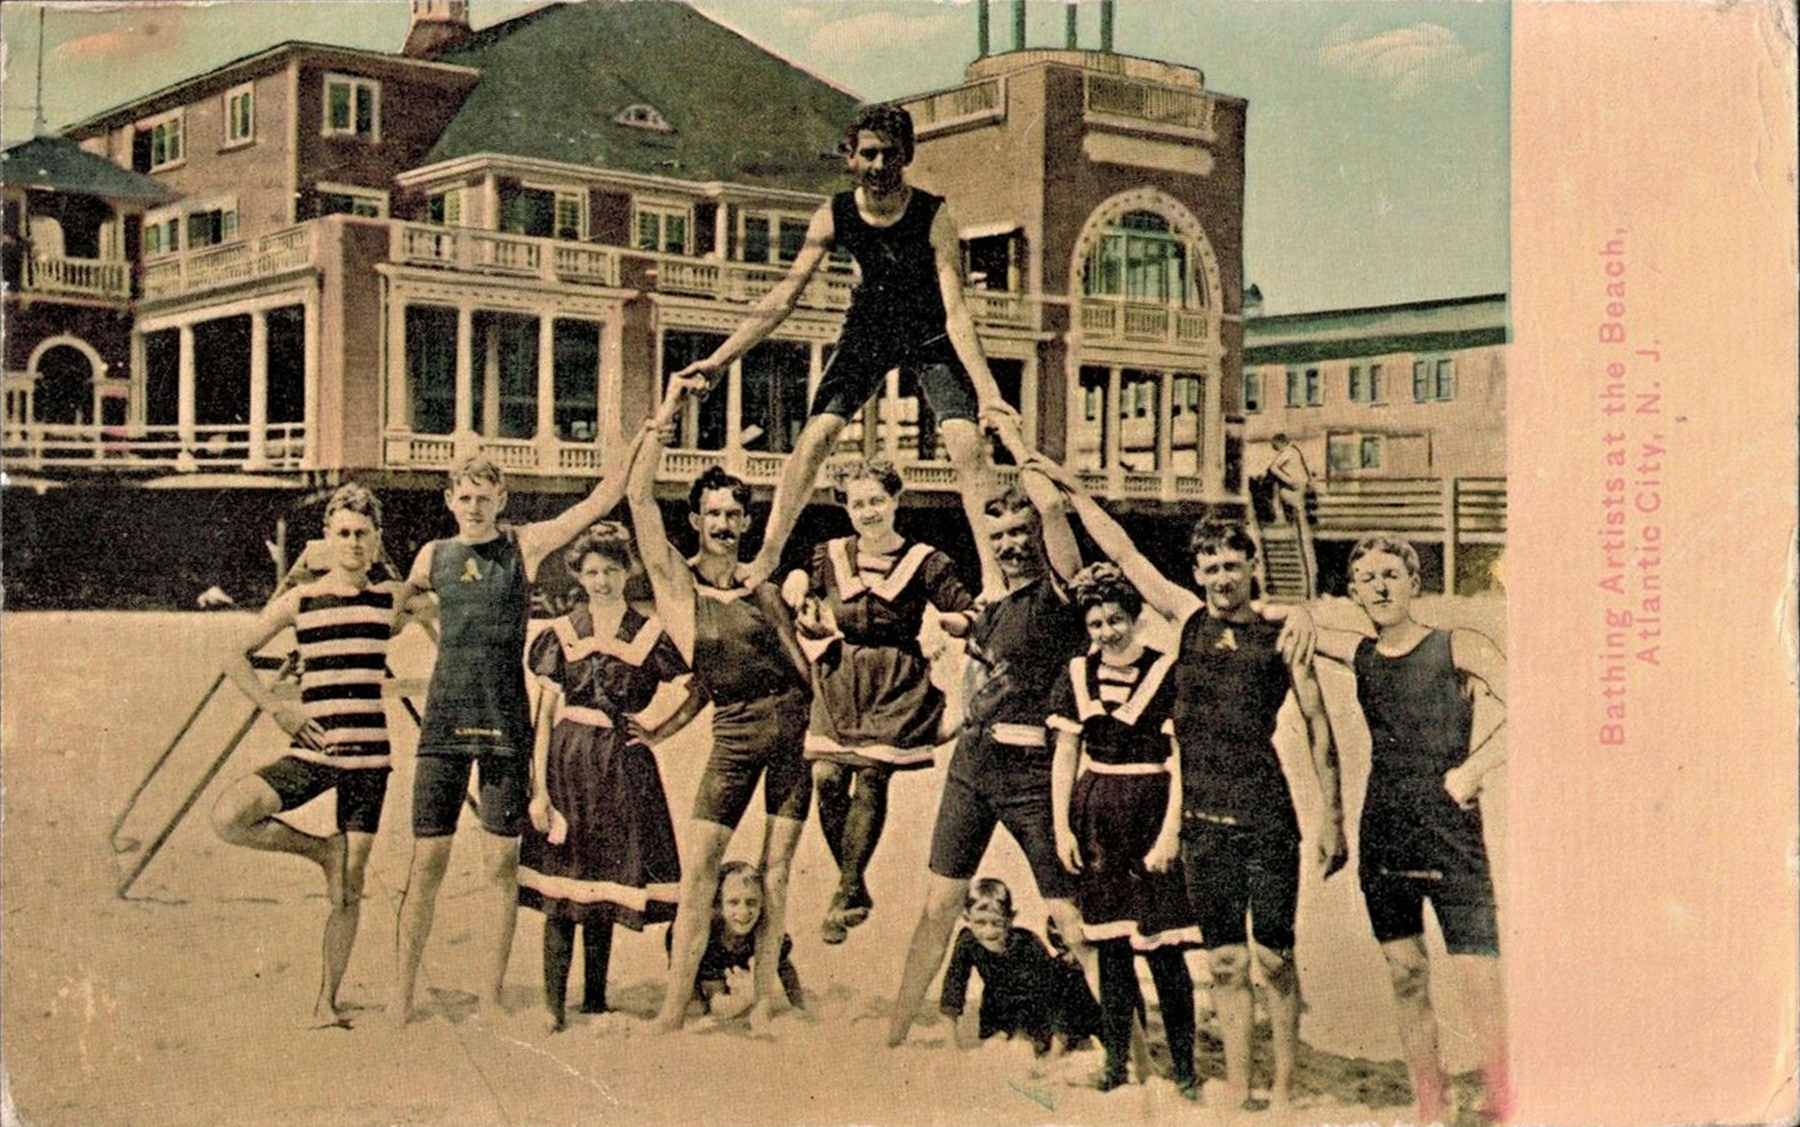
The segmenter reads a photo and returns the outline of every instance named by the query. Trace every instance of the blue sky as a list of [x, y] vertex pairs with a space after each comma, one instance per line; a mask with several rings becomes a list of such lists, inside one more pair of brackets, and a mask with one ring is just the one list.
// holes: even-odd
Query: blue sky
[[[1508, 288], [1508, 148], [1509, 10], [1504, 2], [1361, 0], [1120, 0], [1115, 23], [1115, 50], [1201, 67], [1210, 88], [1249, 100], [1245, 255], [1247, 280], [1259, 284], [1271, 314], [1503, 291]], [[88, 10], [51, 6], [45, 20], [44, 108], [52, 129], [261, 47], [296, 38], [393, 51], [406, 36], [407, 5], [390, 0], [265, 2], [202, 5], [119, 4]], [[702, 0], [695, 6], [825, 78], [867, 99], [883, 99], [957, 84], [976, 46], [975, 4], [911, 0]], [[38, 37], [37, 5], [11, 2], [0, 9], [5, 51], [3, 138], [10, 144], [31, 134]], [[1028, 6], [1028, 46], [1059, 46], [1063, 41], [1064, 3], [1036, 0]], [[511, 0], [474, 0], [472, 22], [479, 28], [536, 5]], [[1010, 2], [992, 3], [992, 47], [1011, 45]], [[1099, 4], [1085, 1], [1079, 9], [1082, 46], [1098, 46]]]

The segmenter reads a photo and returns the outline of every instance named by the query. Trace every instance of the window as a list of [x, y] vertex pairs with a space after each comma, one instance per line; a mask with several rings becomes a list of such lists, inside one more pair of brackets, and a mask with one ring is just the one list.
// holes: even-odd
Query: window
[[1091, 384], [1084, 386], [1084, 416], [1087, 421], [1092, 422], [1098, 420], [1102, 412], [1105, 394], [1104, 388]]
[[316, 185], [315, 200], [315, 215], [320, 216], [341, 214], [373, 218], [385, 218], [388, 213], [388, 198], [385, 192], [348, 185], [321, 183]]
[[1413, 392], [1415, 402], [1446, 401], [1453, 399], [1455, 392], [1455, 379], [1454, 362], [1453, 358], [1440, 358], [1433, 360], [1415, 360], [1413, 371]]
[[237, 207], [235, 201], [229, 204], [189, 212], [186, 217], [186, 245], [190, 250], [230, 241], [236, 238], [238, 221]]
[[636, 249], [676, 254], [689, 254], [688, 245], [689, 216], [687, 209], [666, 206], [640, 205], [636, 214]]
[[584, 232], [585, 193], [579, 189], [517, 185], [501, 190], [499, 231], [544, 238], [581, 239]]
[[1172, 414], [1176, 416], [1199, 413], [1201, 382], [1199, 378], [1191, 376], [1177, 376], [1173, 382], [1173, 391]]
[[600, 377], [601, 325], [595, 322], [557, 317], [552, 323], [553, 356], [554, 424], [556, 436], [563, 441], [593, 441], [597, 432]]
[[135, 171], [144, 172], [159, 170], [180, 164], [185, 156], [184, 121], [183, 110], [140, 124], [134, 136], [133, 151], [133, 167]]
[[804, 246], [808, 223], [804, 221], [784, 218], [778, 221], [777, 261], [781, 263], [791, 263], [797, 258]]
[[755, 212], [743, 211], [741, 217], [740, 258], [746, 262], [787, 264], [797, 258], [804, 246], [810, 218], [771, 212]]
[[249, 83], [227, 91], [224, 101], [226, 123], [225, 136], [225, 148], [251, 143], [255, 138], [254, 87]]
[[673, 132], [674, 128], [656, 108], [648, 104], [640, 103], [626, 106], [612, 119], [616, 124], [657, 132]]
[[1379, 469], [1381, 464], [1382, 442], [1380, 437], [1365, 435], [1360, 439], [1360, 448], [1359, 469]]
[[747, 262], [768, 262], [771, 244], [769, 220], [765, 216], [755, 215], [747, 215], [744, 220], [743, 260]]
[[585, 194], [573, 191], [558, 191], [555, 196], [555, 237], [562, 239], [579, 240], [585, 236], [584, 210]]
[[1084, 269], [1084, 292], [1091, 296], [1118, 296], [1132, 301], [1188, 307], [1204, 304], [1190, 270], [1188, 245], [1171, 234], [1167, 218], [1152, 212], [1138, 211], [1125, 214], [1115, 227], [1100, 235]]
[[380, 84], [373, 80], [340, 75], [327, 75], [325, 81], [323, 135], [353, 137], [378, 142], [380, 138]]
[[1357, 445], [1355, 436], [1334, 434], [1327, 439], [1327, 471], [1333, 475], [1356, 469]]
[[1322, 388], [1319, 369], [1314, 367], [1302, 369], [1289, 369], [1286, 374], [1286, 406], [1291, 407], [1322, 406]]
[[1247, 371], [1244, 375], [1244, 410], [1246, 414], [1261, 413], [1263, 406], [1262, 373], [1255, 371]]
[[1351, 402], [1369, 402], [1366, 384], [1364, 367], [1357, 365], [1351, 365], [1348, 370], [1348, 397]]
[[1009, 233], [969, 239], [966, 244], [967, 284], [974, 289], [1006, 292], [1013, 288], [1011, 276], [1013, 259], [1014, 234]]
[[164, 218], [146, 219], [143, 231], [143, 252], [146, 257], [175, 253], [180, 250], [180, 219], [177, 215]]
[[461, 226], [463, 221], [463, 211], [462, 206], [463, 188], [452, 188], [430, 194], [427, 199], [426, 216], [427, 222], [438, 225], [453, 226]]

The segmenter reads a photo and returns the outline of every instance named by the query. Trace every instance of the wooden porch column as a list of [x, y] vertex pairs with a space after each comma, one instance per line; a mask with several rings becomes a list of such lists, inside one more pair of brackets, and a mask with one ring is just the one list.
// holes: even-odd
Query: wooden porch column
[[308, 470], [319, 466], [319, 434], [321, 422], [320, 399], [320, 339], [322, 328], [320, 321], [320, 299], [316, 289], [308, 289], [303, 300], [303, 416], [304, 426], [302, 466]]
[[464, 300], [457, 305], [457, 336], [454, 392], [455, 400], [455, 423], [454, 428], [459, 457], [466, 457], [473, 453], [474, 412], [473, 395], [473, 307]]
[[1442, 554], [1444, 573], [1444, 594], [1453, 596], [1456, 592], [1456, 579], [1458, 563], [1460, 530], [1458, 524], [1459, 478], [1447, 477], [1442, 482], [1442, 500], [1443, 538]]
[[893, 369], [887, 373], [879, 401], [880, 407], [878, 415], [881, 420], [881, 440], [882, 456], [892, 463], [898, 463], [901, 443], [900, 432], [902, 427], [899, 370]]
[[407, 304], [399, 297], [390, 297], [387, 307], [388, 324], [385, 382], [387, 401], [386, 429], [412, 430], [408, 397], [410, 392], [406, 332]]
[[744, 360], [741, 356], [731, 363], [728, 375], [726, 405], [725, 436], [726, 467], [734, 474], [742, 476], [744, 467], [742, 425], [743, 389], [743, 372]]
[[807, 381], [807, 401], [809, 408], [817, 391], [823, 372], [823, 342], [815, 340], [809, 343], [809, 365]]
[[196, 384], [194, 327], [192, 323], [184, 323], [178, 327], [178, 386], [177, 418], [178, 436], [183, 453], [191, 453], [196, 441]]
[[554, 337], [555, 318], [550, 311], [542, 311], [538, 318], [536, 440], [538, 448], [538, 464], [540, 471], [559, 468], [558, 437], [555, 426]]
[[1156, 467], [1163, 480], [1163, 487], [1166, 493], [1172, 488], [1173, 478], [1172, 446], [1174, 413], [1174, 372], [1166, 368], [1161, 371], [1158, 392], [1156, 446]]
[[[130, 390], [127, 412], [127, 424], [135, 427], [144, 425], [146, 415], [147, 361], [147, 350], [145, 333], [134, 324], [130, 336], [129, 368]], [[28, 412], [25, 418], [31, 418]]]
[[1123, 474], [1122, 459], [1122, 374], [1119, 366], [1109, 366], [1105, 405], [1105, 425], [1103, 429], [1103, 451], [1102, 464], [1108, 474], [1110, 491], [1116, 496], [1122, 489]]
[[478, 430], [480, 434], [490, 438], [498, 437], [500, 430], [500, 382], [501, 366], [499, 333], [493, 318], [490, 314], [490, 325], [484, 341], [482, 395]]
[[266, 309], [255, 309], [251, 314], [249, 392], [246, 467], [252, 469], [263, 468], [266, 464], [266, 437], [268, 418], [268, 330]]
[[1196, 426], [1196, 464], [1201, 475], [1203, 489], [1210, 497], [1224, 494], [1225, 466], [1223, 431], [1224, 420], [1218, 362], [1214, 361], [1197, 374], [1201, 382], [1201, 415]]

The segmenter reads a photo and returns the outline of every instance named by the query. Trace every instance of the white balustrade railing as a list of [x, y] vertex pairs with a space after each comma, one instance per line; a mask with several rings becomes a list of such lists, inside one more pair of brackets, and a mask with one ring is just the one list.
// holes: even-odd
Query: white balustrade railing
[[617, 248], [468, 228], [398, 222], [390, 223], [390, 260], [396, 264], [451, 269], [465, 272], [609, 286], [619, 285], [619, 261]]
[[1006, 112], [1006, 94], [1004, 79], [995, 77], [907, 100], [903, 104], [913, 119], [917, 136], [923, 137], [954, 128], [1004, 119]]
[[143, 274], [143, 294], [146, 300], [177, 296], [209, 289], [255, 281], [302, 269], [314, 262], [313, 239], [314, 224], [305, 224], [254, 238], [153, 260], [146, 264]]
[[304, 468], [306, 429], [302, 423], [270, 423], [262, 432], [260, 443], [254, 441], [252, 429], [246, 425], [195, 425], [185, 433], [181, 427], [162, 425], [58, 424], [8, 421], [0, 435], [0, 454], [9, 466], [32, 467], [94, 463], [109, 469], [166, 466], [172, 469], [297, 469]]
[[36, 293], [123, 299], [130, 298], [130, 264], [124, 261], [102, 260], [62, 257], [38, 257], [27, 261], [24, 289]]
[[1183, 346], [1203, 343], [1213, 338], [1212, 318], [1206, 311], [1182, 309], [1166, 305], [1122, 300], [1115, 297], [1087, 296], [1079, 299], [1078, 325], [1084, 337], [1095, 342], [1165, 344]]
[[1085, 109], [1090, 116], [1119, 119], [1162, 129], [1179, 131], [1210, 138], [1214, 129], [1214, 99], [1203, 92], [1108, 75], [1090, 73], [1085, 76]]

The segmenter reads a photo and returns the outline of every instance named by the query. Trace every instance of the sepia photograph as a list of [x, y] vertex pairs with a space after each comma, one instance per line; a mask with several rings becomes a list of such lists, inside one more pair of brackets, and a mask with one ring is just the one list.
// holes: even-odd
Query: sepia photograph
[[[1584, 345], [1617, 351], [1559, 372], [1554, 337], [1524, 330], [1515, 282], [1520, 255], [1575, 249], [1522, 236], [1518, 216], [1556, 208], [1555, 186], [1525, 177], [1515, 85], [1526, 72], [1581, 74], [1577, 54], [1525, 55], [1523, 28], [1548, 2], [1300, 0], [226, 0], [204, 5], [13, 3], [0, 14], [4, 42], [3, 1116], [35, 1125], [1152, 1124], [1605, 1122], [1513, 1066], [1543, 1027], [1513, 1028], [1513, 944], [1554, 936], [1547, 912], [1521, 910], [1582, 879], [1545, 872], [1570, 793], [1509, 782], [1509, 635], [1518, 593], [1547, 575], [1520, 565], [1515, 479], [1580, 481], [1581, 666], [1513, 662], [1529, 685], [1594, 705], [1532, 760], [1617, 761], [1647, 736], [1646, 698], [1683, 645], [1670, 617], [1691, 565], [1673, 516], [1688, 417], [1675, 330], [1645, 335], [1639, 278], [1662, 276], [1650, 235], [1623, 219], [1593, 222], [1578, 246], [1594, 291]], [[1740, 860], [1786, 884], [1786, 901], [1758, 896], [1757, 941], [1793, 942], [1791, 734], [1771, 739]], [[1521, 416], [1519, 353], [1534, 379], [1578, 381], [1597, 484], [1549, 459], [1549, 409]], [[1757, 421], [1770, 432], [1775, 539], [1792, 538], [1792, 367], [1769, 377], [1778, 406]], [[1792, 61], [1744, 58], [1787, 107], [1760, 110], [1793, 202]], [[1787, 240], [1787, 301], [1757, 339], [1792, 343], [1792, 207], [1756, 219]], [[1786, 662], [1763, 668], [1793, 721], [1791, 602], [1776, 612]], [[1793, 962], [1754, 989], [1793, 1000]]]

